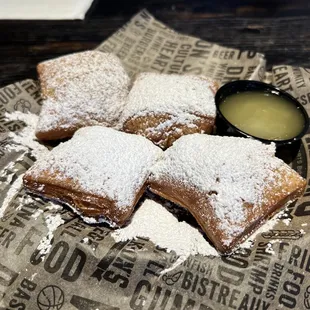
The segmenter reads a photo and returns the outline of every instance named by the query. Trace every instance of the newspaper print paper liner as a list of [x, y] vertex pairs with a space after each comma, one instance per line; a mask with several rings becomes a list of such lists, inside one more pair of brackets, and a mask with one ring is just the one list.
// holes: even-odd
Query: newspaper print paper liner
[[[88, 225], [70, 212], [41, 199], [29, 199], [21, 187], [12, 199], [0, 223], [0, 306], [4, 309], [103, 309], [107, 310], [132, 309], [146, 310], [155, 309], [207, 310], [214, 309], [310, 309], [310, 261], [309, 242], [310, 190], [307, 186], [304, 196], [288, 208], [286, 220], [280, 221], [270, 230], [257, 235], [252, 247], [245, 248], [231, 256], [214, 258], [198, 256], [191, 257], [180, 266], [168, 273], [160, 276], [160, 272], [178, 259], [173, 253], [169, 253], [143, 238], [116, 244], [110, 235], [111, 230], [101, 225]], [[236, 79], [255, 79], [260, 80], [264, 79], [265, 62], [262, 55], [223, 47], [192, 37], [178, 34], [153, 18], [144, 10], [98, 48], [103, 51], [112, 51], [119, 56], [132, 76], [141, 71], [150, 71], [204, 74], [218, 79], [223, 83]], [[21, 130], [23, 123], [5, 120], [4, 113], [17, 110], [23, 112], [39, 113], [41, 104], [37, 82], [30, 80], [25, 80], [0, 89], [0, 171], [0, 206], [4, 202], [8, 192], [21, 176], [33, 163], [34, 159], [30, 151], [16, 151], [6, 152], [4, 146], [10, 144], [9, 132]], [[299, 99], [309, 112], [310, 98], [310, 70], [282, 65], [274, 67], [270, 77], [273, 84], [290, 92]], [[309, 180], [308, 169], [310, 135], [306, 135], [297, 158], [291, 166]], [[47, 254], [42, 256], [38, 247], [43, 238], [50, 241], [52, 245]], [[49, 236], [48, 229], [60, 219], [57, 215], [61, 216], [62, 225]]]

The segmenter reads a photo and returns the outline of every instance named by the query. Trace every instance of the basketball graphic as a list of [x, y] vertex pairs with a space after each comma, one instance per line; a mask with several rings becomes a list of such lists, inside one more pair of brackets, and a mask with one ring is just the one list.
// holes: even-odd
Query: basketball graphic
[[62, 307], [64, 303], [64, 294], [62, 290], [57, 286], [53, 285], [50, 285], [43, 288], [38, 295], [37, 300], [37, 304], [40, 310], [60, 310]]
[[30, 102], [24, 99], [19, 99], [21, 100], [18, 100], [14, 106], [15, 111], [16, 110], [20, 110], [24, 113], [26, 113], [30, 111], [31, 106]]

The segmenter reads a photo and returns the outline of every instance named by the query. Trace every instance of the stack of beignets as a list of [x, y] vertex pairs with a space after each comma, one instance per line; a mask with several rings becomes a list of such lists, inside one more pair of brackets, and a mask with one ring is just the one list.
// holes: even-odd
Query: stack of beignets
[[[229, 252], [277, 209], [301, 195], [307, 182], [282, 161], [275, 157], [275, 146], [250, 139], [204, 135], [200, 133], [212, 133], [216, 114], [214, 94], [219, 86], [213, 81], [199, 76], [144, 73], [138, 76], [127, 98], [129, 79], [117, 57], [99, 52], [84, 52], [63, 57], [40, 64], [38, 69], [44, 101], [36, 134], [39, 139], [52, 140], [69, 137], [77, 130], [72, 139], [57, 146], [44, 158], [37, 161], [24, 175], [24, 186], [34, 193], [66, 203], [83, 216], [99, 221], [106, 221], [112, 226], [123, 226], [129, 218], [148, 183], [151, 191], [182, 206], [192, 213], [203, 230], [218, 250], [224, 253]], [[117, 126], [124, 132], [102, 126]], [[164, 153], [158, 146], [164, 149], [170, 147]]]

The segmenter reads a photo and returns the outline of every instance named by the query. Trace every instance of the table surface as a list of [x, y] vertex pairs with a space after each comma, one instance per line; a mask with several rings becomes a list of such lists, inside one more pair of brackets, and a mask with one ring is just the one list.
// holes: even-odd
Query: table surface
[[254, 1], [250, 0], [239, 1], [235, 0], [218, 1], [210, 0], [143, 0], [95, 0], [84, 21], [0, 21], [0, 87], [25, 78], [36, 78], [36, 64], [43, 60], [65, 54], [94, 48], [119, 28], [141, 9], [145, 8], [157, 18], [178, 31], [200, 37], [206, 40], [227, 46], [242, 49], [248, 49], [265, 53], [269, 70], [272, 65], [283, 64], [310, 67], [310, 0], [258, 0]]

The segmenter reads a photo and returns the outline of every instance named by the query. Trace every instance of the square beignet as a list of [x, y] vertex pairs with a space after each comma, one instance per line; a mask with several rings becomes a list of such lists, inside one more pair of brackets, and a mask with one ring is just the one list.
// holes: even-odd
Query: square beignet
[[207, 78], [201, 76], [151, 73], [141, 73], [137, 77], [132, 88], [129, 93], [128, 100], [123, 112], [121, 119], [124, 131], [141, 135], [146, 137], [154, 143], [164, 149], [172, 145], [173, 142], [183, 135], [197, 133], [205, 133], [209, 134], [213, 131], [216, 113], [214, 95], [218, 87], [217, 83]]
[[275, 144], [267, 145], [252, 139], [195, 134], [182, 137], [174, 143], [172, 147], [165, 151], [162, 159], [155, 164], [149, 179], [149, 186], [151, 191], [186, 208], [195, 218], [208, 237], [220, 252], [228, 253], [247, 236], [257, 228], [277, 209], [300, 196], [305, 188], [306, 182], [301, 176], [282, 161], [275, 157]]
[[92, 218], [98, 222], [106, 220], [112, 225], [122, 226], [130, 216], [135, 206], [145, 189], [151, 167], [162, 154], [162, 150], [143, 137], [120, 132], [110, 128], [98, 126], [80, 128], [69, 141], [62, 143], [50, 151], [46, 157], [39, 160], [26, 172], [23, 179], [25, 188], [36, 194], [62, 202], [66, 203], [83, 216]]
[[82, 127], [93, 125], [100, 125], [110, 127], [114, 126], [118, 121], [125, 104], [129, 89], [130, 80], [118, 57], [112, 54], [95, 51], [86, 51], [57, 58], [40, 63], [37, 68], [43, 100], [43, 104], [36, 132], [37, 138], [41, 140], [56, 140], [71, 137], [76, 130]]

